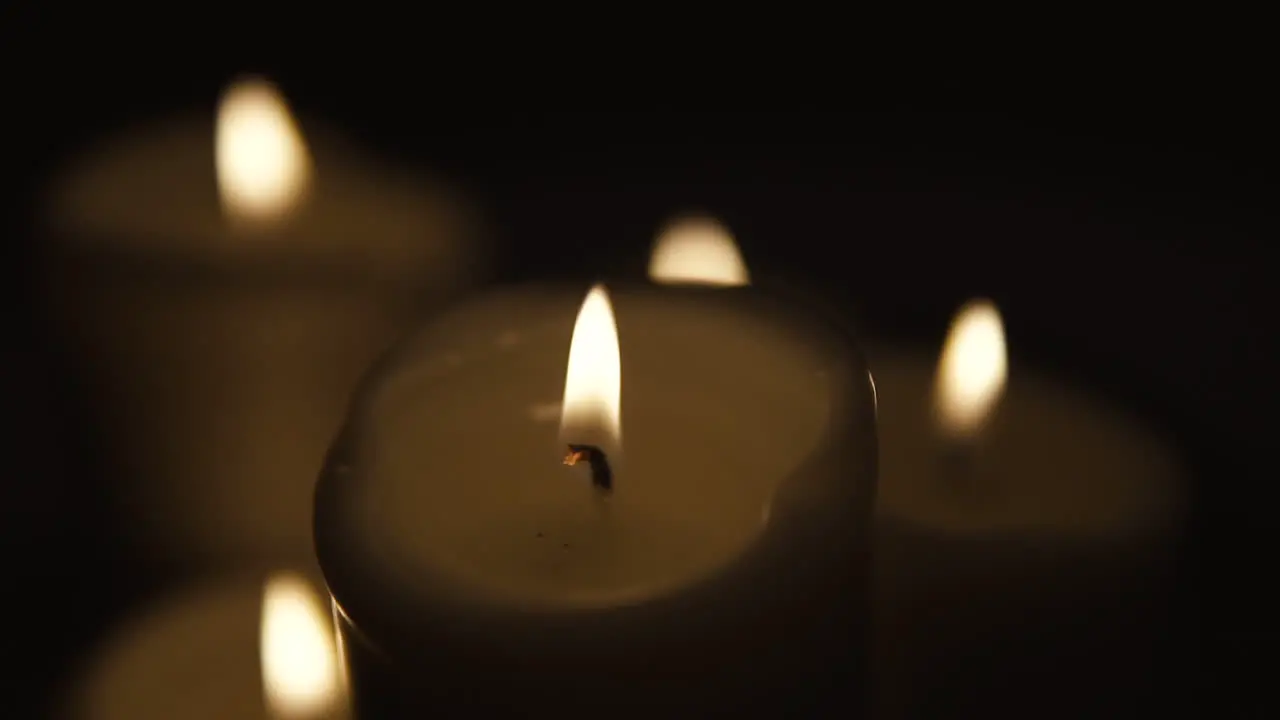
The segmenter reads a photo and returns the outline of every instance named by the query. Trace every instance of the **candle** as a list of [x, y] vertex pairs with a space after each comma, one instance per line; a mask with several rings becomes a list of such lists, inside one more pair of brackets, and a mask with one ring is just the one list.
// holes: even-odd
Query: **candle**
[[66, 701], [63, 714], [69, 720], [170, 720], [178, 717], [189, 719], [338, 720], [348, 716], [330, 613], [308, 581], [295, 573], [277, 573], [264, 582], [233, 578], [201, 584], [175, 596], [126, 625], [96, 653]]
[[855, 705], [865, 611], [868, 525], [875, 475], [874, 411], [868, 373], [844, 337], [745, 288], [595, 287], [585, 296], [564, 288], [524, 287], [495, 292], [430, 323], [370, 376], [329, 459], [316, 493], [316, 548], [339, 608], [357, 709], [380, 717], [454, 713], [667, 716], [739, 711], [796, 712]]
[[350, 390], [367, 364], [403, 331], [406, 318], [465, 285], [477, 251], [463, 208], [442, 189], [379, 163], [320, 126], [304, 138], [278, 91], [261, 80], [234, 83], [221, 100], [215, 123], [189, 119], [113, 139], [77, 161], [51, 188], [46, 216], [51, 236], [49, 297], [67, 354], [79, 363], [104, 415], [101, 422], [124, 482], [118, 493], [127, 528], [145, 548], [183, 555], [285, 555], [310, 548], [310, 493], [319, 460], [340, 419]]
[[922, 351], [876, 344], [868, 349], [878, 395], [882, 478], [877, 515], [877, 657], [882, 716], [962, 716], [1014, 707], [1040, 715], [1080, 717], [1100, 708], [1145, 707], [1159, 624], [1169, 606], [1162, 593], [1178, 525], [1182, 478], [1176, 454], [1138, 421], [1080, 389], [1007, 363], [1004, 330], [995, 305], [980, 300], [965, 307], [956, 317], [939, 361]]

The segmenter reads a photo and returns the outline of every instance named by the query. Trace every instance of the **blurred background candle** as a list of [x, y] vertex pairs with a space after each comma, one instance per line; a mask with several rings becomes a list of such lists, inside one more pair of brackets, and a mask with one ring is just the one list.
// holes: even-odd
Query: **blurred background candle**
[[[1169, 578], [1182, 508], [1182, 472], [1177, 454], [1141, 423], [1080, 389], [1008, 364], [1004, 330], [998, 310], [988, 301], [967, 304], [955, 317], [940, 358], [926, 350], [872, 344], [868, 351], [877, 390], [882, 479], [877, 512], [876, 603], [878, 714], [882, 717], [969, 717], [980, 708], [1023, 712], [1040, 717], [1079, 717], [1101, 710], [1139, 714], [1157, 692], [1150, 674], [1170, 619]], [[1088, 705], [1105, 696], [1108, 708]]]
[[87, 382], [119, 485], [114, 495], [123, 532], [158, 560], [292, 554], [310, 549], [310, 496], [314, 475], [356, 378], [383, 347], [397, 337], [407, 316], [418, 316], [471, 282], [482, 263], [475, 226], [459, 199], [444, 188], [369, 157], [320, 125], [307, 124], [305, 137], [276, 88], [263, 80], [243, 80], [226, 89], [215, 116], [138, 128], [102, 143], [76, 160], [53, 184], [45, 205], [48, 281], [46, 291], [64, 353]]
[[72, 683], [62, 714], [66, 720], [254, 720], [340, 720], [349, 716], [328, 603], [301, 574], [282, 572], [265, 579], [230, 578], [200, 583], [172, 596], [120, 627], [91, 657], [81, 676]]

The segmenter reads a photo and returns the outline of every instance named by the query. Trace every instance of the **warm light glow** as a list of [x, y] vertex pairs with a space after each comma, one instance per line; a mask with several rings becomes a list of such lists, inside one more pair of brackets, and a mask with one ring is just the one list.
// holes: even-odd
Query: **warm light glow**
[[264, 593], [261, 627], [261, 659], [265, 698], [271, 717], [281, 720], [303, 720], [333, 713], [342, 703], [342, 690], [333, 633], [333, 621], [322, 600], [304, 578], [291, 574], [279, 574], [268, 580]]
[[254, 79], [235, 82], [224, 94], [217, 111], [215, 161], [218, 184], [224, 211], [231, 218], [264, 221], [278, 218], [294, 209], [306, 192], [310, 179], [311, 165], [307, 148], [283, 98], [276, 88], [267, 81]]
[[728, 229], [711, 217], [685, 218], [669, 225], [660, 233], [651, 255], [648, 277], [655, 282], [666, 284], [691, 284], [729, 287], [748, 285], [750, 281], [748, 272], [735, 241]]
[[609, 298], [603, 286], [597, 285], [588, 292], [577, 317], [570, 345], [561, 420], [561, 439], [566, 442], [598, 445], [617, 449], [621, 443], [620, 412], [620, 362], [617, 330]]
[[330, 600], [333, 634], [335, 646], [339, 684], [344, 697], [350, 693], [350, 682], [348, 672], [348, 663], [346, 649], [342, 635], [339, 630], [340, 624], [339, 613], [341, 612], [335, 599], [331, 595]]
[[975, 300], [967, 304], [958, 312], [951, 325], [938, 366], [934, 398], [939, 428], [944, 433], [958, 439], [971, 439], [979, 432], [991, 415], [1004, 390], [1007, 376], [1007, 353], [1002, 320], [994, 304], [986, 300]]

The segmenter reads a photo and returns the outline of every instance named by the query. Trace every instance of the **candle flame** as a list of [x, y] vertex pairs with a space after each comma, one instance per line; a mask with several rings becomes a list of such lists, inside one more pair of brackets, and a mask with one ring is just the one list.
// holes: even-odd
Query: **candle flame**
[[620, 358], [616, 324], [608, 295], [603, 285], [596, 285], [587, 293], [576, 320], [570, 345], [561, 418], [561, 438], [564, 442], [599, 445], [616, 449], [621, 443], [620, 410]]
[[941, 432], [959, 439], [971, 439], [979, 432], [993, 413], [1005, 387], [1007, 376], [1007, 355], [1004, 331], [1000, 314], [995, 305], [988, 300], [976, 300], [965, 304], [953, 319], [938, 366], [935, 386], [934, 403]]
[[332, 620], [321, 599], [306, 580], [294, 574], [282, 573], [271, 577], [265, 585], [260, 633], [263, 683], [265, 698], [272, 717], [284, 720], [298, 720], [317, 717], [334, 711], [342, 702], [342, 683], [334, 641]]
[[710, 217], [684, 218], [667, 226], [660, 234], [652, 251], [649, 268], [649, 277], [655, 282], [666, 284], [689, 284], [725, 287], [750, 285], [749, 274], [733, 236], [721, 223]]
[[311, 164], [307, 147], [283, 97], [271, 83], [259, 78], [235, 82], [225, 92], [217, 110], [215, 153], [216, 174], [224, 211], [233, 220], [247, 219], [262, 222], [276, 219], [291, 212], [304, 196], [310, 182]]

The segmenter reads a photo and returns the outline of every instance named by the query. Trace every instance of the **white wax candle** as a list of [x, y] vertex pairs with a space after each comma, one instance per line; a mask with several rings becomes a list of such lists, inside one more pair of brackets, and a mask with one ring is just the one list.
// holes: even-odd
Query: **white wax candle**
[[[818, 621], [852, 655], [849, 616], [859, 615], [859, 559], [866, 560], [866, 519], [874, 483], [875, 436], [869, 382], [854, 349], [816, 323], [752, 301], [750, 292], [625, 289], [611, 291], [620, 347], [622, 442], [611, 494], [600, 494], [580, 468], [566, 468], [557, 404], [566, 387], [566, 358], [582, 291], [523, 288], [492, 294], [431, 323], [377, 373], [356, 407], [317, 491], [317, 549], [330, 586], [354, 622], [404, 664], [425, 653], [457, 654], [466, 668], [440, 683], [465, 683], [481, 673], [461, 649], [470, 643], [528, 665], [527, 676], [547, 678], [545, 685], [651, 683], [622, 667], [633, 662], [659, 663], [674, 673], [690, 662], [709, 678], [748, 664], [772, 669], [784, 654], [815, 646]], [[814, 656], [792, 659], [794, 669], [830, 656], [813, 649]], [[751, 684], [751, 672], [737, 676], [739, 687]], [[518, 681], [498, 677], [496, 688]]]
[[263, 85], [249, 85], [228, 93], [216, 129], [212, 117], [178, 120], [111, 138], [78, 159], [51, 187], [45, 216], [52, 236], [50, 300], [70, 357], [83, 368], [100, 409], [107, 447], [117, 451], [124, 482], [118, 494], [128, 527], [150, 549], [180, 555], [294, 553], [310, 546], [309, 502], [311, 481], [355, 379], [428, 300], [434, 302], [466, 284], [478, 251], [463, 207], [442, 188], [381, 163], [310, 122], [298, 136], [282, 100]]
[[[405, 566], [406, 576], [433, 579], [438, 572], [509, 602], [576, 607], [639, 601], [704, 576], [741, 553], [761, 534], [777, 485], [818, 447], [830, 423], [828, 359], [788, 342], [773, 328], [703, 322], [677, 314], [636, 316], [624, 301], [619, 320], [625, 331], [626, 392], [623, 407], [625, 463], [616, 463], [618, 493], [603, 500], [561, 464], [556, 389], [563, 381], [567, 328], [560, 323], [505, 331], [477, 321], [425, 341], [444, 352], [415, 369], [438, 374], [390, 381], [384, 390], [386, 411], [370, 430], [377, 448], [367, 471], [372, 478], [357, 508], [368, 543], [422, 564]], [[466, 358], [460, 368], [450, 365], [450, 353]]]
[[[1151, 653], [1160, 652], [1154, 636], [1168, 606], [1164, 582], [1178, 528], [1183, 478], [1176, 452], [1140, 422], [1079, 388], [1016, 365], [1010, 367], [1003, 398], [992, 398], [990, 418], [936, 410], [938, 350], [872, 344], [867, 350], [878, 396], [881, 463], [876, 565], [879, 689], [884, 716], [961, 716], [1018, 706], [1033, 697], [1069, 715], [1141, 696], [1150, 690]], [[972, 422], [971, 446], [938, 424], [948, 420], [956, 426]]]
[[60, 713], [69, 720], [227, 720], [339, 720], [347, 715], [334, 648], [331, 621], [320, 598], [296, 576], [276, 576], [265, 588], [261, 579], [229, 578], [198, 584], [170, 597], [120, 627], [89, 660], [82, 677], [76, 679]]

